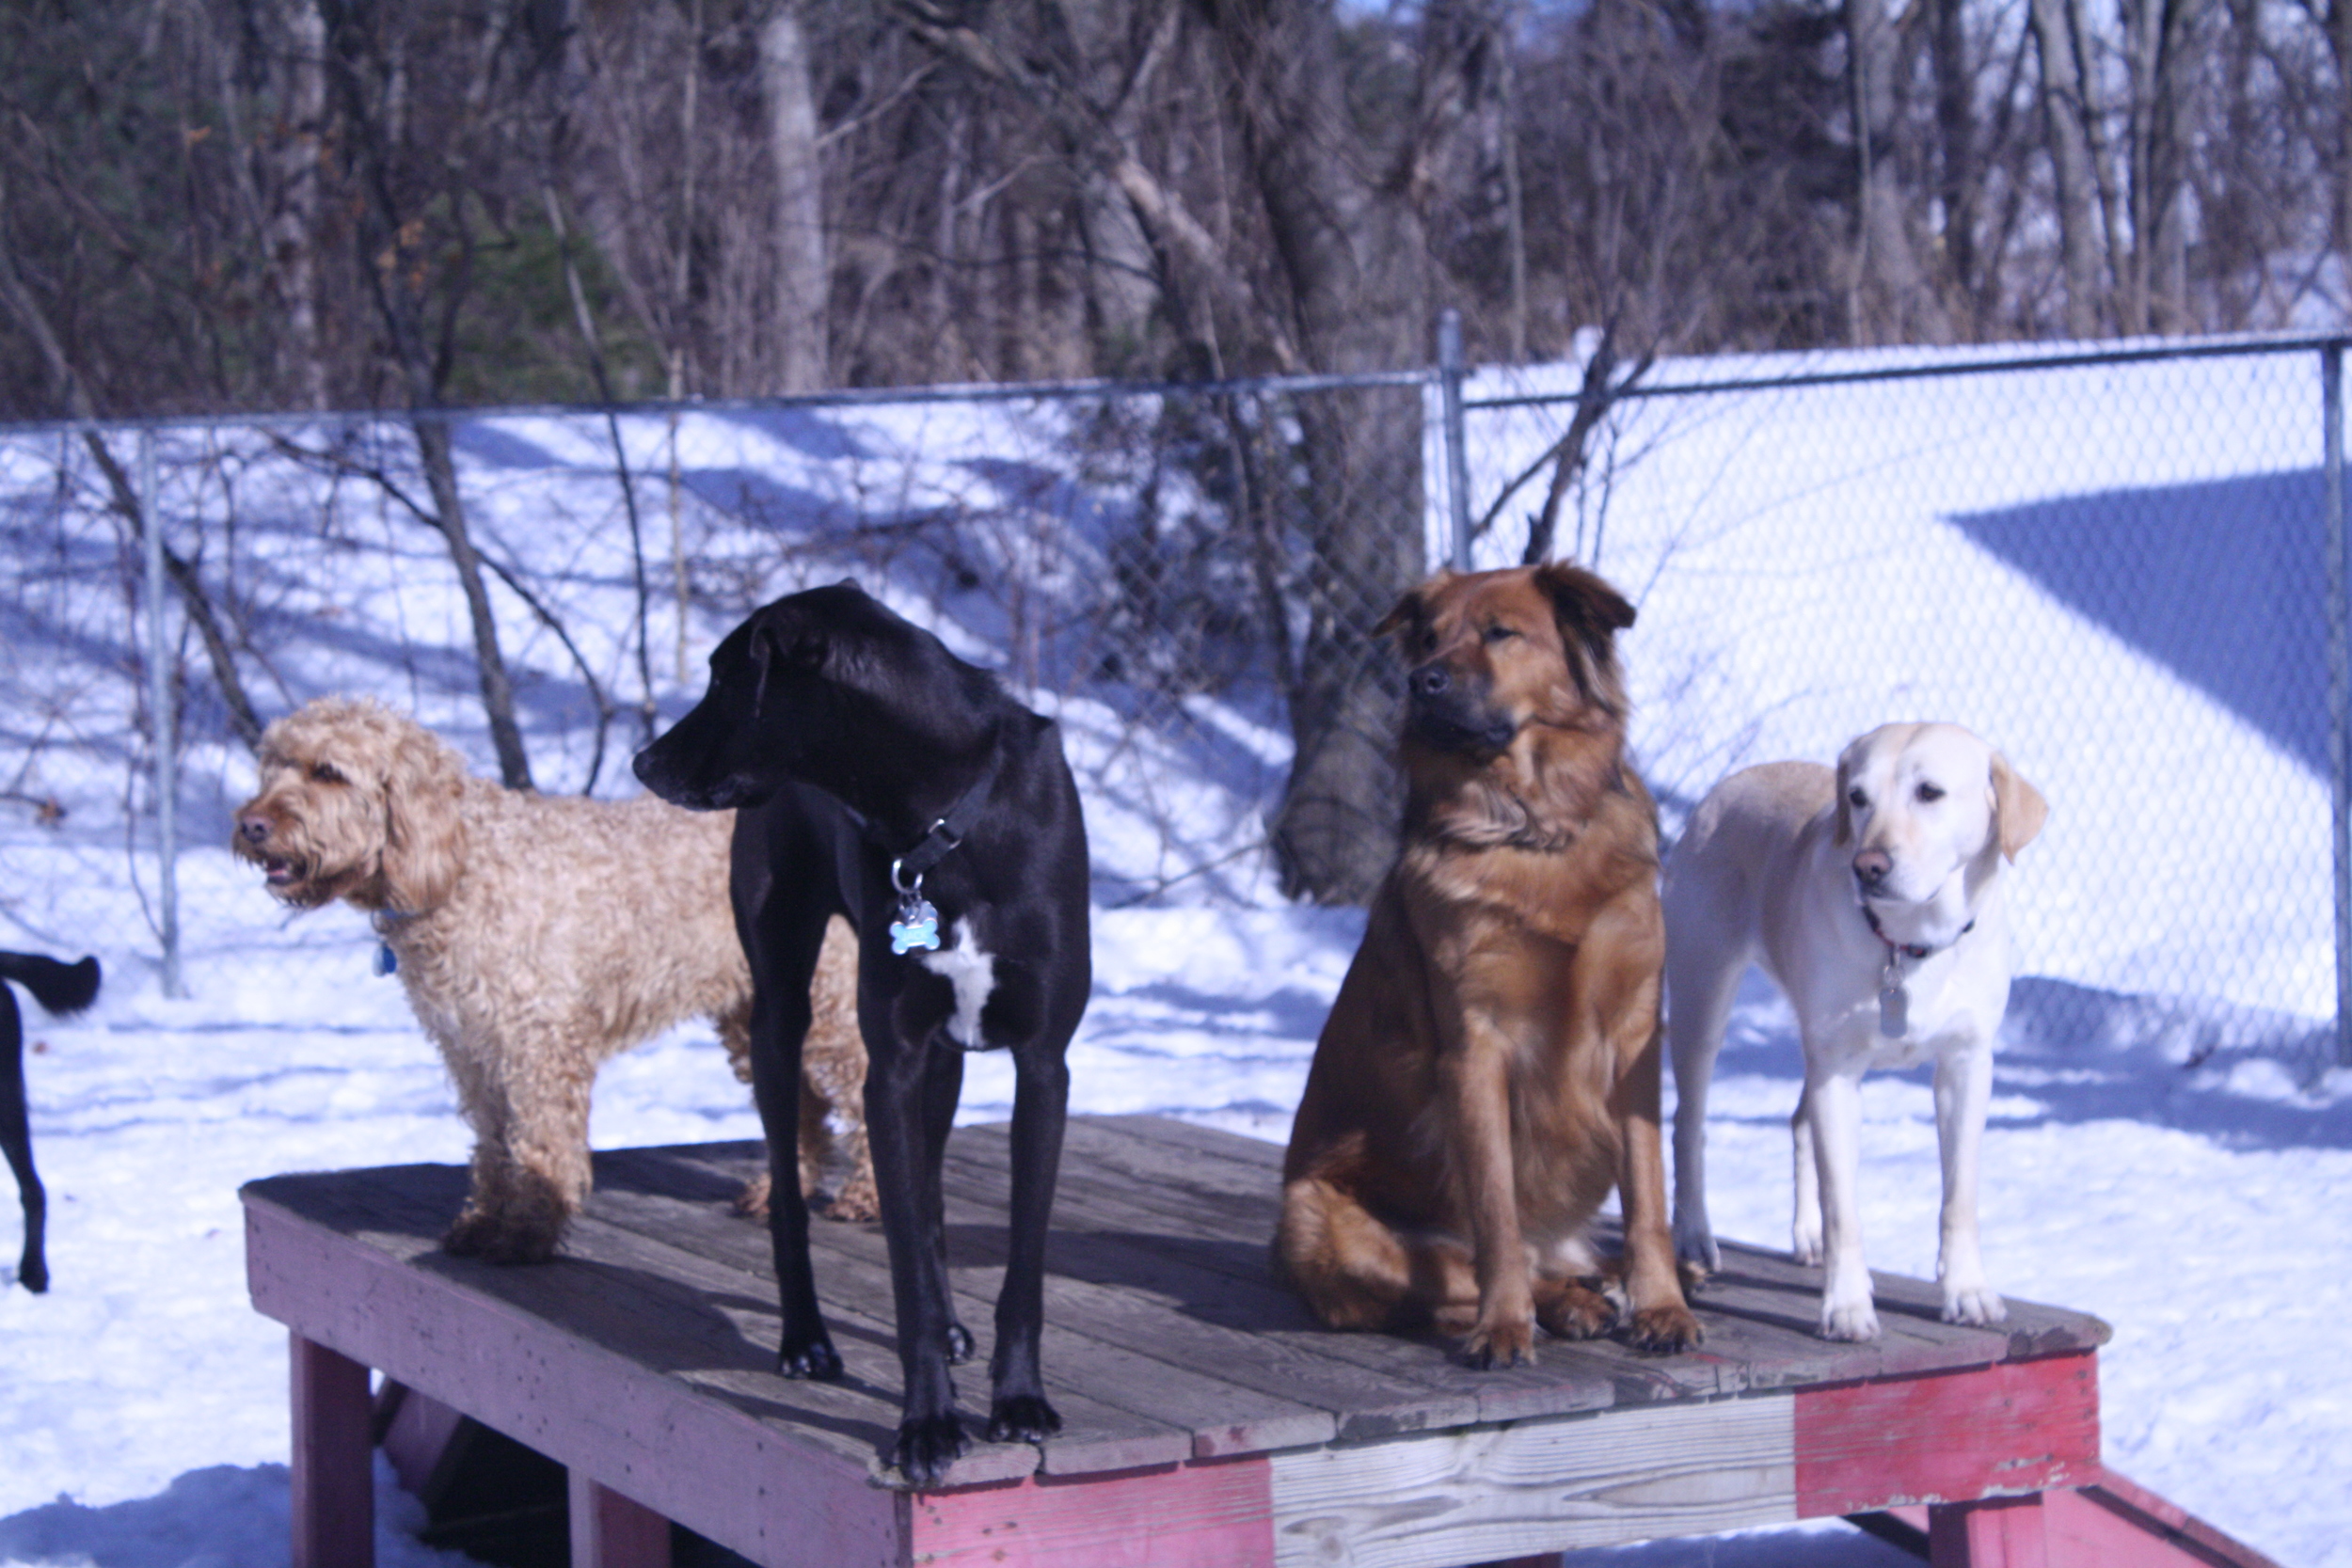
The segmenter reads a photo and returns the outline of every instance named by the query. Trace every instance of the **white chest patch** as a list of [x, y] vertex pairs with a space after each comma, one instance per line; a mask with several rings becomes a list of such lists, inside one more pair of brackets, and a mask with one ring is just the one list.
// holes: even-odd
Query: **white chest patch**
[[968, 916], [954, 923], [951, 944], [920, 955], [919, 961], [928, 969], [950, 982], [956, 1004], [946, 1026], [957, 1044], [967, 1050], [986, 1048], [980, 1035], [981, 1013], [993, 990], [993, 957], [979, 946]]

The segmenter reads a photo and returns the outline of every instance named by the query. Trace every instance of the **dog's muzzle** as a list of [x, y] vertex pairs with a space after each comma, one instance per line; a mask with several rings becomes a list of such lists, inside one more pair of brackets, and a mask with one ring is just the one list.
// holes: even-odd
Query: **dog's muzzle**
[[1434, 750], [1454, 752], [1493, 753], [1506, 750], [1518, 728], [1509, 716], [1490, 708], [1475, 691], [1467, 689], [1444, 663], [1430, 663], [1415, 668], [1407, 677], [1407, 726], [1414, 738]]

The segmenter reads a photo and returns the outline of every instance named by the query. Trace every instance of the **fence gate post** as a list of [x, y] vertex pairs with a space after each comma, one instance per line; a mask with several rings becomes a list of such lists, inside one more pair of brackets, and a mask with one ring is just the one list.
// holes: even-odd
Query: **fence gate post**
[[165, 610], [167, 595], [162, 520], [157, 477], [155, 431], [150, 429], [140, 432], [137, 459], [138, 505], [143, 516], [148, 676], [153, 744], [156, 812], [159, 937], [162, 950], [162, 987], [165, 997], [183, 997], [181, 973], [176, 883], [176, 736]]
[[1471, 567], [1463, 381], [1465, 371], [1459, 310], [1448, 309], [1441, 312], [1438, 326], [1438, 361], [1449, 508], [1452, 531], [1452, 564], [1456, 571], [1469, 571]]
[[2348, 555], [2344, 462], [2343, 340], [2325, 344], [2320, 351], [2324, 418], [2323, 473], [2326, 517], [2327, 594], [2336, 1006], [2336, 1059], [2340, 1065], [2352, 1066], [2352, 608], [2346, 601], [2352, 591], [2352, 555]]

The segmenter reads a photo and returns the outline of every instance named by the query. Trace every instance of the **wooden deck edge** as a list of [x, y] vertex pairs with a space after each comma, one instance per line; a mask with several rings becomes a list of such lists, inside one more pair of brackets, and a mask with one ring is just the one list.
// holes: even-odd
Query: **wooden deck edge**
[[[755, 1560], [787, 1560], [811, 1550], [844, 1568], [898, 1568], [904, 1547], [903, 1502], [845, 1456], [801, 1441], [725, 1403], [681, 1389], [661, 1374], [453, 1285], [250, 1193], [246, 1195], [248, 1286], [255, 1308], [309, 1339], [459, 1409], [610, 1489]], [[435, 1336], [429, 1325], [454, 1307], [472, 1321], [466, 1336]], [[702, 1455], [700, 1467], [682, 1473], [666, 1460], [679, 1450]], [[723, 1487], [705, 1484], [711, 1475], [728, 1478]]]

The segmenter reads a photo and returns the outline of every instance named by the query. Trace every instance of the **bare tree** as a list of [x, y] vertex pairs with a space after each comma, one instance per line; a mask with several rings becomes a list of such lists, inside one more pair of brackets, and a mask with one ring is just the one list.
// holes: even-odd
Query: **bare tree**
[[[317, 0], [327, 32], [327, 65], [351, 177], [359, 198], [358, 255], [405, 398], [437, 525], [445, 539], [472, 626], [481, 695], [502, 780], [511, 788], [531, 788], [532, 774], [515, 710], [515, 697], [456, 474], [444, 390], [453, 364], [456, 320], [469, 286], [473, 238], [467, 212], [475, 196], [465, 159], [416, 146], [414, 133], [429, 124], [462, 148], [487, 129], [488, 111], [516, 85], [506, 78], [516, 39], [446, 16], [391, 15], [363, 0]], [[411, 28], [431, 20], [455, 26], [472, 50], [436, 55], [440, 61], [465, 60], [473, 68], [461, 77], [427, 84], [411, 51]]]

